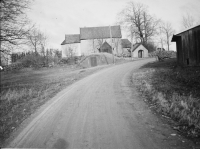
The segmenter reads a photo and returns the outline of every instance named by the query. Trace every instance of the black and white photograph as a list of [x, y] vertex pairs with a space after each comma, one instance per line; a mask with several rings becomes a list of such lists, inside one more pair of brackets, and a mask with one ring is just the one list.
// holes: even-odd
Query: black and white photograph
[[0, 149], [24, 148], [81, 149], [200, 149], [200, 0], [0, 0]]

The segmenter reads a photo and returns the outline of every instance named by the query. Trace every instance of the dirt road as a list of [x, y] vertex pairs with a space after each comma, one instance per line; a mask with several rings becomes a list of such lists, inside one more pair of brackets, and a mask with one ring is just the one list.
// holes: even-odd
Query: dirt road
[[137, 71], [137, 68], [148, 62], [153, 61], [153, 59], [147, 59], [118, 65], [104, 69], [75, 83], [61, 92], [42, 108], [33, 119], [18, 135], [7, 147], [30, 148], [80, 148], [125, 149], [156, 149], [181, 148], [184, 146], [187, 148], [184, 144], [190, 144], [182, 138], [172, 135], [174, 132], [167, 125], [163, 124], [151, 113], [149, 109], [139, 97], [134, 89], [130, 87], [131, 71]]

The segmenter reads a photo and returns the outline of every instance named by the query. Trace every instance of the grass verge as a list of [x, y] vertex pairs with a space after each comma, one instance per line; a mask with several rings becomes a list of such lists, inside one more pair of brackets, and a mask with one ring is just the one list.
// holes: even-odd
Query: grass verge
[[169, 59], [162, 62], [157, 61], [146, 65], [141, 68], [138, 72], [133, 74], [133, 80], [140, 94], [154, 111], [161, 114], [166, 117], [170, 117], [175, 122], [173, 128], [188, 136], [193, 138], [195, 140], [200, 140], [200, 67], [194, 67], [182, 68], [178, 67], [176, 63], [176, 59]]
[[28, 69], [24, 69], [19, 71], [5, 72], [0, 72], [1, 77], [0, 108], [0, 146], [2, 146], [5, 141], [10, 135], [14, 131], [18, 128], [21, 123], [30, 115], [33, 113], [42, 105], [48, 100], [50, 99], [57, 93], [68, 86], [76, 81], [89, 75], [108, 66], [100, 67], [95, 67], [88, 69], [81, 69], [77, 67], [56, 67], [36, 70]]

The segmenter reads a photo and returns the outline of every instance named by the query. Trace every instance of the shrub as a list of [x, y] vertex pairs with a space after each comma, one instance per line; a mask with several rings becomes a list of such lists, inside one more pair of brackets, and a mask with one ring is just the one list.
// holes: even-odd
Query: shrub
[[165, 59], [172, 58], [176, 58], [176, 52], [172, 51], [153, 51], [155, 52], [150, 52], [149, 55], [149, 57], [157, 57], [158, 59], [158, 61], [163, 61]]
[[4, 67], [4, 71], [10, 71], [15, 70], [19, 70], [23, 68], [23, 64], [20, 62], [17, 62], [13, 63]]
[[152, 42], [147, 42], [149, 43], [145, 43], [144, 45], [148, 50], [150, 52], [156, 51], [156, 47], [154, 43]]
[[34, 54], [27, 55], [21, 60], [21, 64], [22, 63], [24, 67], [35, 67], [33, 68], [39, 67], [43, 67], [41, 66], [45, 65], [44, 57], [43, 57], [39, 55], [37, 55], [33, 53]]
[[62, 64], [66, 64], [70, 65], [77, 64], [80, 58], [81, 57], [75, 56], [73, 57], [63, 58], [57, 63]]

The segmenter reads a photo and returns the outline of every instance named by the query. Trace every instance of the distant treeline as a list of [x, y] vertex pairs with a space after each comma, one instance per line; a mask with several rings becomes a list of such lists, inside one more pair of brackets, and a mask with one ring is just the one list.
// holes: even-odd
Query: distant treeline
[[[50, 56], [48, 57], [57, 56], [60, 60], [62, 57], [62, 52], [58, 50], [50, 49], [48, 50], [47, 48], [46, 52], [38, 53], [36, 54], [38, 55], [47, 57]], [[28, 51], [30, 52], [15, 53], [12, 53], [11, 56], [11, 61], [12, 63], [16, 62], [21, 59], [22, 59], [28, 55], [32, 55], [36, 53], [32, 51]]]

